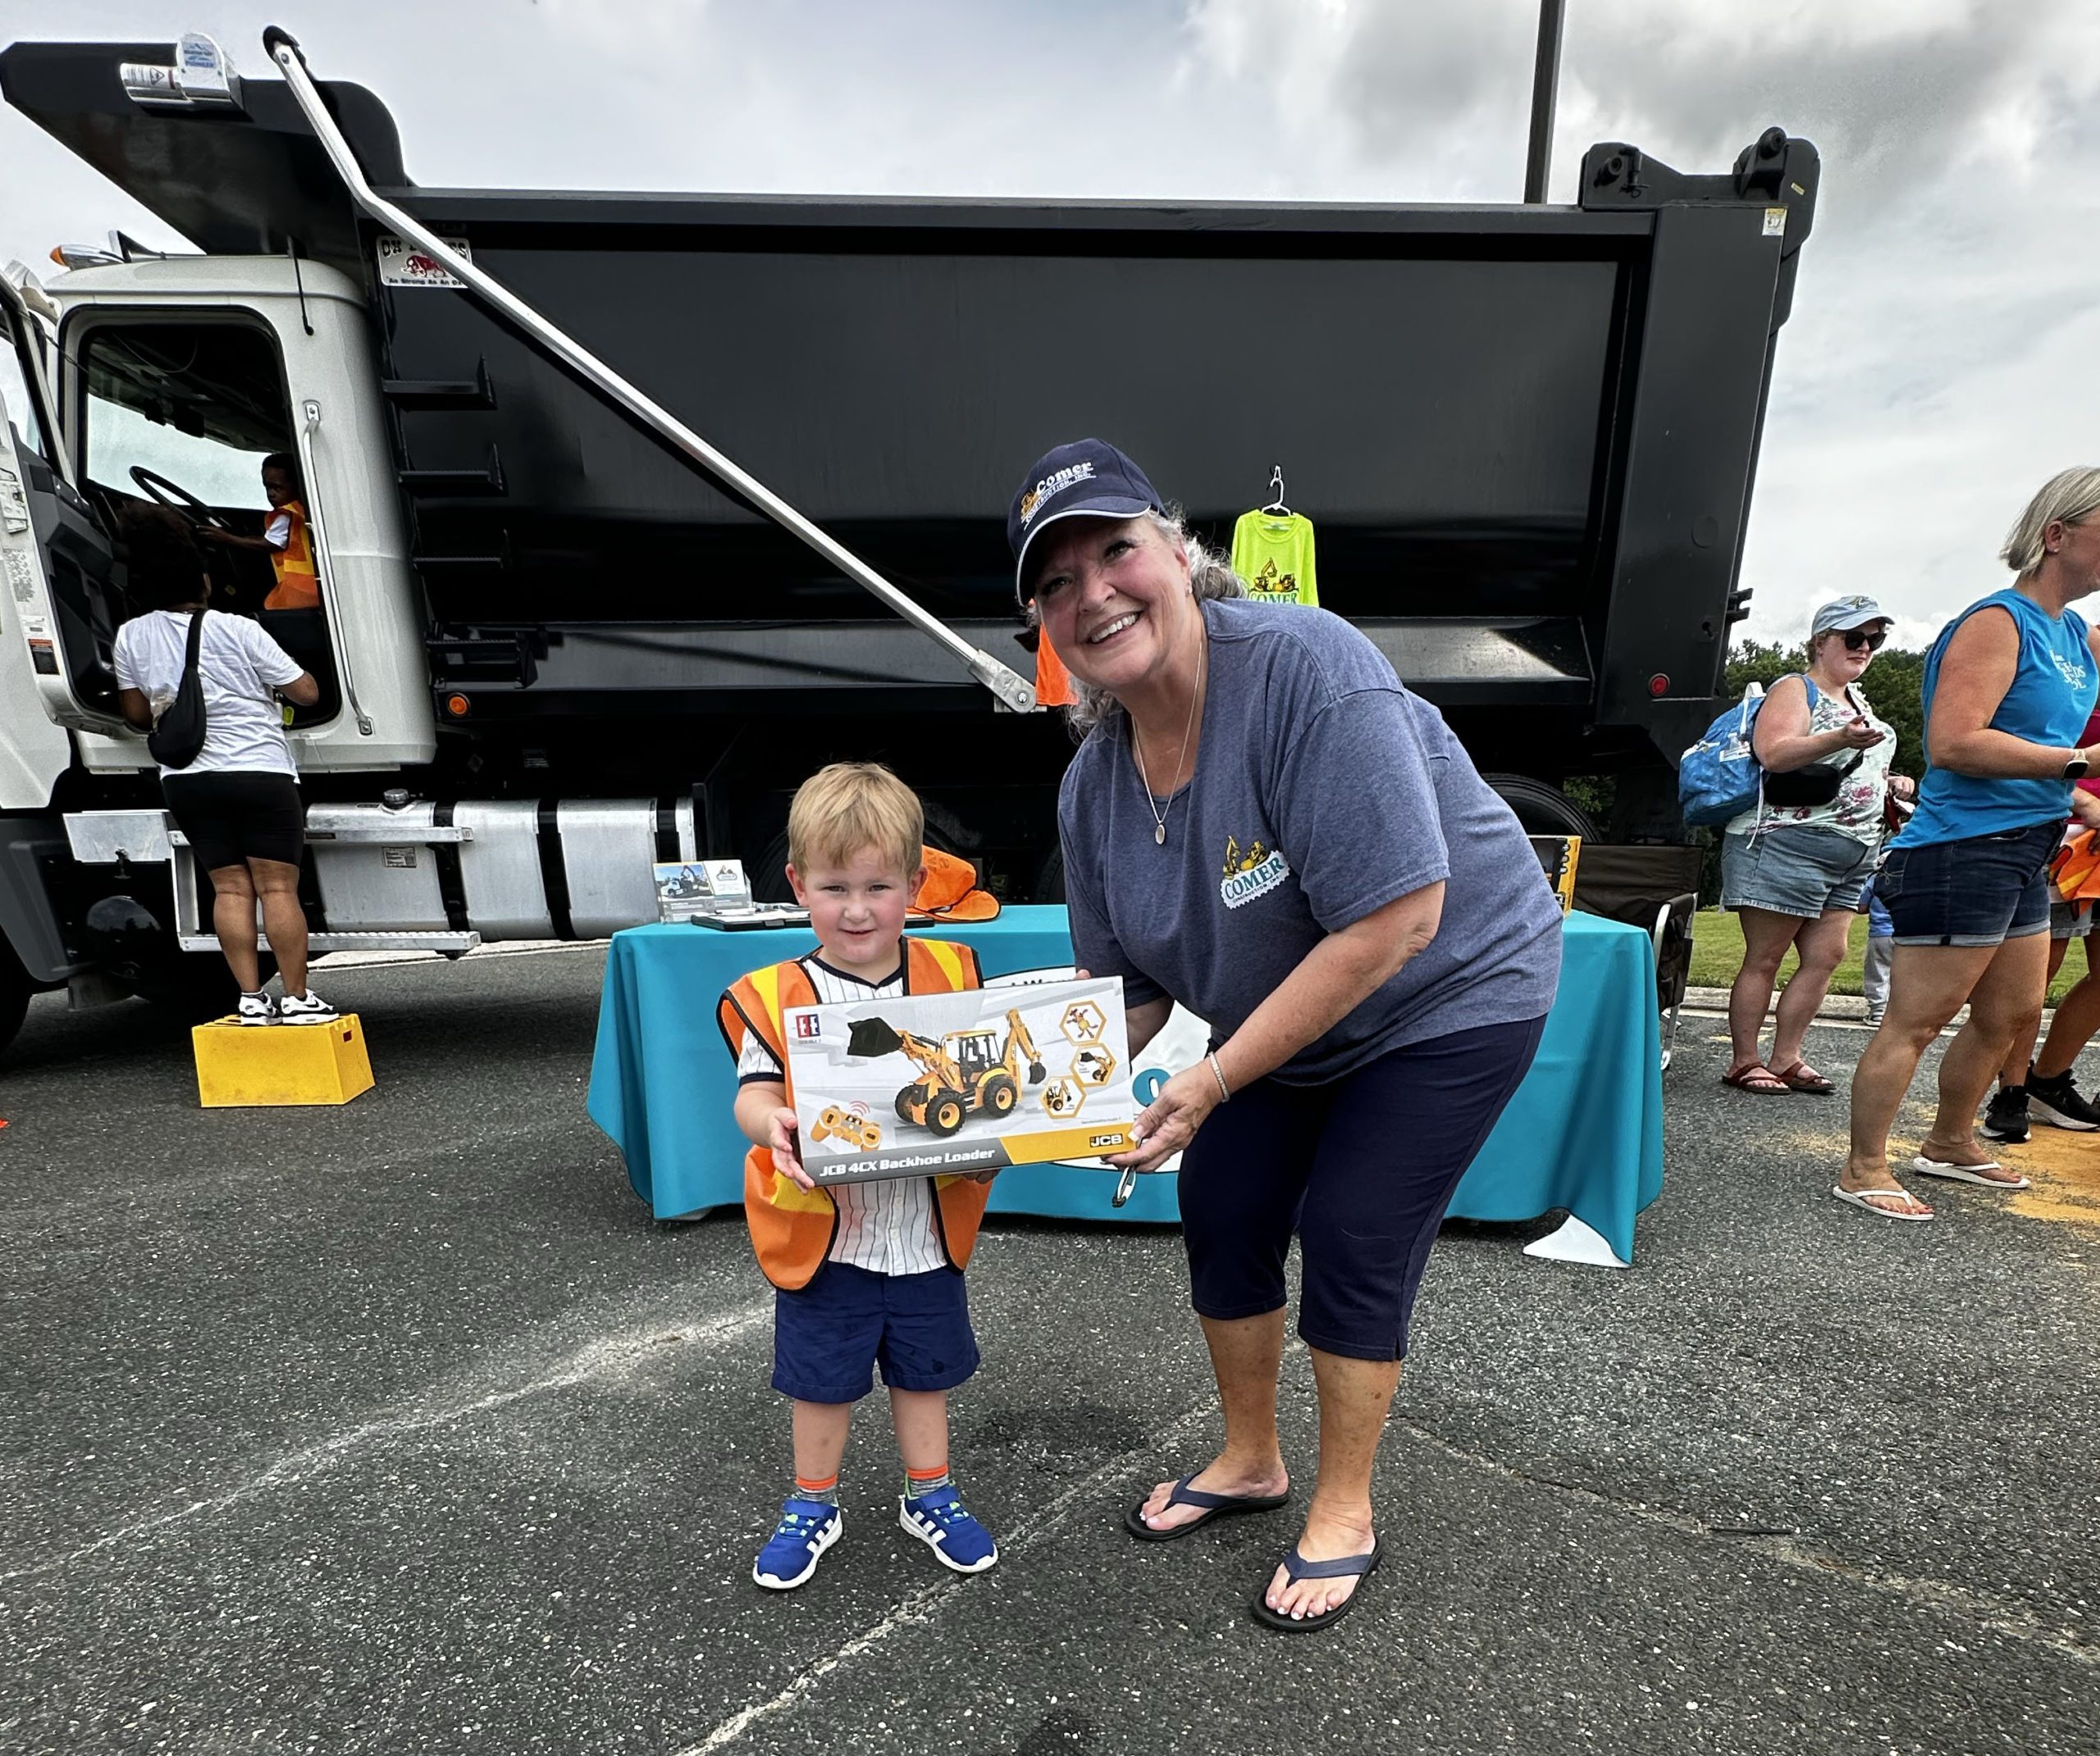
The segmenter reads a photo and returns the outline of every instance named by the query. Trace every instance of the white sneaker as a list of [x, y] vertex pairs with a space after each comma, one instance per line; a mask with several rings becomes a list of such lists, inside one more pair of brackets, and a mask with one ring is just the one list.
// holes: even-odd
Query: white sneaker
[[322, 1024], [334, 1022], [339, 1015], [336, 1008], [310, 989], [304, 996], [296, 997], [287, 994], [276, 1003], [276, 1012], [279, 1021], [288, 1024]]
[[277, 1021], [276, 1003], [267, 992], [243, 993], [239, 996], [236, 1015], [240, 1024], [256, 1026], [272, 1024]]

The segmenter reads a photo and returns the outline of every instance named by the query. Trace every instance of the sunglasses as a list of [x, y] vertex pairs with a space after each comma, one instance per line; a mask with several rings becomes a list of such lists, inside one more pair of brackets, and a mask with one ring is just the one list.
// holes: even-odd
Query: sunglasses
[[1847, 650], [1855, 652], [1863, 650], [1870, 652], [1879, 650], [1888, 636], [1885, 630], [1869, 632], [1856, 631], [1843, 631], [1842, 638]]

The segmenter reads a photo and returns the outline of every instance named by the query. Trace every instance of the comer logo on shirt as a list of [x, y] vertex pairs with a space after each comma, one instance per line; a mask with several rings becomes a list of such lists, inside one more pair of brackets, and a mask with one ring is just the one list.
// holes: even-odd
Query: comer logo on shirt
[[1243, 852], [1235, 839], [1229, 837], [1220, 888], [1221, 899], [1227, 909], [1236, 909], [1276, 888], [1290, 875], [1290, 869], [1280, 851], [1268, 850], [1258, 839]]

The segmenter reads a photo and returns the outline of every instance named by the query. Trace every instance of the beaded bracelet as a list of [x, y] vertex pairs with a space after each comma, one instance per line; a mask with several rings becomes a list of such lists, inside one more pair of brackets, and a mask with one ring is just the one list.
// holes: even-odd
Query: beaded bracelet
[[1220, 1088], [1221, 1102], [1229, 1101], [1232, 1094], [1219, 1064], [1215, 1051], [1207, 1052], [1206, 1058], [1212, 1070]]

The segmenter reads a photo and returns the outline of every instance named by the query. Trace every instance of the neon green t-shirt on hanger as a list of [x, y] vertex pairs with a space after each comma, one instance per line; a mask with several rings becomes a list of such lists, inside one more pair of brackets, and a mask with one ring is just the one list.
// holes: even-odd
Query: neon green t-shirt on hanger
[[1318, 601], [1316, 579], [1314, 531], [1311, 520], [1300, 513], [1275, 513], [1258, 509], [1243, 513], [1235, 524], [1231, 556], [1232, 568], [1247, 583], [1251, 596], [1265, 602], [1290, 602], [1317, 607]]

